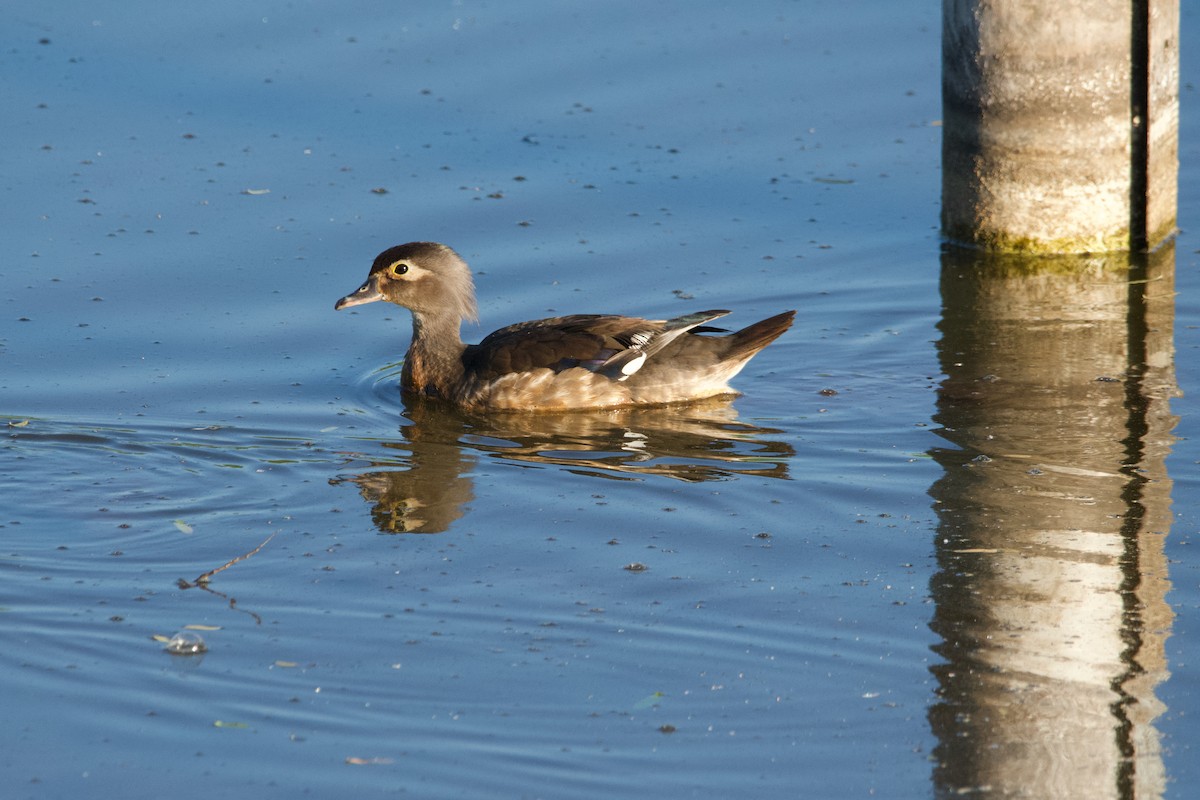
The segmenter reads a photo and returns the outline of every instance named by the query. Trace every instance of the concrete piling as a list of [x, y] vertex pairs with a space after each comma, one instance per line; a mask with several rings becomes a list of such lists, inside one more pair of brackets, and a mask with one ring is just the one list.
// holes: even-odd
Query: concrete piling
[[948, 239], [993, 250], [1038, 253], [1137, 251], [1155, 247], [1175, 231], [1178, 146], [1179, 0], [1065, 0], [1056, 4], [1034, 0], [943, 0], [943, 99], [944, 113], [942, 229]]

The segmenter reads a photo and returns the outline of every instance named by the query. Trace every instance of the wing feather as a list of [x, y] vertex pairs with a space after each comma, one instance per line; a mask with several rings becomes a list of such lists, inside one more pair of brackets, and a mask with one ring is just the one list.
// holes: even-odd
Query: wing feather
[[633, 375], [648, 359], [678, 337], [728, 312], [707, 311], [663, 321], [615, 315], [574, 315], [514, 324], [491, 333], [477, 345], [468, 346], [462, 357], [465, 370], [479, 381], [491, 381], [508, 374], [547, 369], [557, 372], [578, 367], [621, 381]]

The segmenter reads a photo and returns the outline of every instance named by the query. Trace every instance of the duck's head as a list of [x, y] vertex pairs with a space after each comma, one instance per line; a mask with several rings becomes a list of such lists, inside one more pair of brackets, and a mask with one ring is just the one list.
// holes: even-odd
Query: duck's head
[[477, 316], [473, 282], [470, 270], [461, 257], [447, 245], [430, 242], [413, 242], [388, 248], [375, 258], [366, 281], [357, 290], [335, 302], [335, 311], [384, 299], [405, 307], [419, 315], [440, 315], [453, 314], [462, 319], [475, 320]]

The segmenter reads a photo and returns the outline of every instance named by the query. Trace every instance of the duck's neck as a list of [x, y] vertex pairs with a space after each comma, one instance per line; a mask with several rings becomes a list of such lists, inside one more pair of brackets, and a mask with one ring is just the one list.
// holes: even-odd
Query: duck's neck
[[401, 384], [405, 391], [431, 396], [449, 397], [451, 387], [461, 379], [464, 371], [461, 357], [465, 347], [460, 336], [461, 319], [456, 314], [434, 314], [413, 312], [413, 338], [404, 363]]

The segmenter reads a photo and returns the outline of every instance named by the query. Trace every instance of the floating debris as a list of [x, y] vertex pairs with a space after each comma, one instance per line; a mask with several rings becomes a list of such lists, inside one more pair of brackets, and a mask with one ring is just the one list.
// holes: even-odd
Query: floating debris
[[191, 631], [184, 630], [177, 633], [168, 640], [164, 649], [172, 655], [198, 655], [207, 652], [208, 648], [203, 638], [198, 634]]
[[[198, 586], [206, 586], [214, 575], [260, 552], [274, 537], [275, 533], [272, 533], [254, 549], [229, 561], [223, 565], [198, 576], [195, 580], [190, 582], [183, 579], [177, 580], [177, 586], [181, 589], [186, 589]], [[177, 526], [184, 525], [180, 521], [176, 521]], [[190, 533], [190, 529], [184, 532]]]
[[642, 710], [659, 705], [662, 699], [666, 697], [665, 693], [659, 691], [655, 691], [648, 696], [640, 700], [632, 706], [634, 710]]

